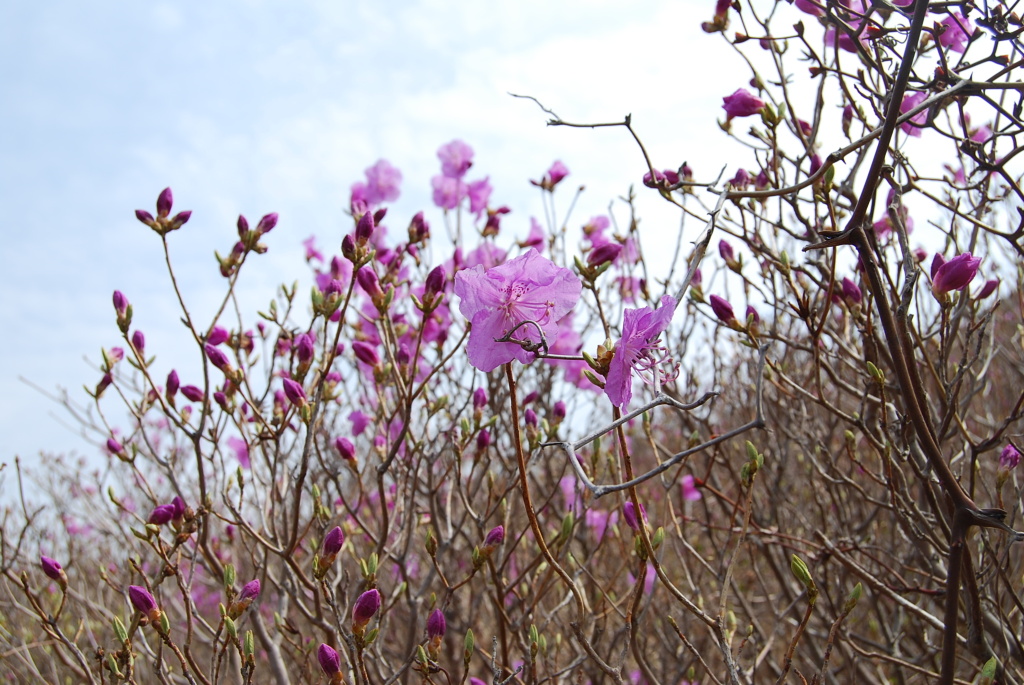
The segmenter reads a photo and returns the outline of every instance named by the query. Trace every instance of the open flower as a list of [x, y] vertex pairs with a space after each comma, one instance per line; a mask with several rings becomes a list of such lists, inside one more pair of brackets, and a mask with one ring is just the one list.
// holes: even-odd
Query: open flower
[[482, 371], [488, 372], [515, 359], [525, 364], [533, 360], [535, 354], [516, 342], [496, 342], [507, 336], [534, 344], [551, 343], [558, 330], [557, 321], [575, 306], [582, 288], [579, 279], [568, 269], [558, 266], [532, 249], [523, 255], [486, 271], [482, 265], [456, 273], [454, 291], [461, 298], [460, 311], [473, 324], [467, 348], [470, 364]]
[[676, 301], [671, 296], [664, 296], [658, 309], [653, 310], [649, 307], [625, 310], [621, 338], [616, 346], [610, 363], [605, 390], [613, 405], [621, 407], [628, 405], [632, 395], [632, 371], [636, 370], [641, 379], [659, 389], [662, 382], [675, 377], [676, 368], [666, 372], [658, 367], [666, 362], [671, 363], [659, 341], [659, 337], [670, 323], [674, 312]]

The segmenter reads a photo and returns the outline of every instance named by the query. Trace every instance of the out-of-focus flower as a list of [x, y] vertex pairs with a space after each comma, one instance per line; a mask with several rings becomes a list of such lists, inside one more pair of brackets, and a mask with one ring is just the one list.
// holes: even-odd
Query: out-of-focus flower
[[569, 174], [568, 168], [560, 161], [556, 160], [545, 174], [540, 181], [531, 180], [530, 183], [551, 193], [557, 185]]
[[977, 295], [975, 299], [983, 299], [995, 292], [998, 287], [1000, 282], [999, 279], [988, 279]]
[[200, 402], [204, 401], [205, 397], [203, 390], [194, 385], [181, 386], [181, 392], [189, 401], [196, 402]]
[[844, 277], [842, 281], [842, 294], [844, 299], [851, 304], [860, 304], [862, 301], [862, 292], [858, 285], [848, 277]]
[[402, 179], [402, 173], [385, 160], [381, 159], [374, 165], [364, 170], [367, 181], [365, 188], [365, 200], [371, 206], [378, 205], [384, 202], [392, 202], [398, 199], [400, 192], [400, 186]]
[[681, 488], [683, 499], [687, 501], [696, 501], [702, 499], [702, 494], [696, 486], [695, 478], [689, 474], [685, 474], [681, 480]]
[[474, 153], [473, 149], [463, 141], [456, 139], [440, 147], [436, 153], [441, 162], [443, 175], [450, 178], [461, 179], [472, 165]]
[[355, 449], [353, 443], [343, 436], [340, 436], [334, 440], [334, 447], [338, 452], [340, 457], [347, 462], [355, 462]]
[[550, 343], [557, 333], [559, 319], [575, 306], [582, 288], [579, 279], [568, 269], [558, 266], [532, 249], [523, 255], [486, 271], [482, 266], [457, 272], [455, 280], [455, 293], [461, 298], [460, 312], [473, 323], [467, 348], [470, 364], [487, 373], [502, 364], [517, 360], [524, 364], [531, 362], [535, 355], [517, 343], [494, 341], [511, 333], [515, 339], [541, 343], [541, 336]]
[[147, 523], [157, 525], [163, 525], [169, 523], [174, 517], [175, 509], [173, 505], [169, 504], [156, 506], [147, 520]]
[[623, 315], [622, 336], [616, 346], [609, 367], [605, 392], [614, 405], [620, 407], [627, 406], [632, 396], [632, 374], [634, 369], [643, 381], [660, 388], [661, 383], [675, 377], [672, 370], [667, 372], [660, 368], [666, 361], [671, 368], [671, 360], [658, 340], [671, 321], [676, 302], [671, 296], [664, 296], [656, 310], [646, 307], [638, 309], [626, 308]]
[[433, 190], [433, 202], [440, 208], [449, 210], [454, 209], [459, 205], [461, 201], [468, 194], [468, 189], [467, 185], [458, 179], [439, 175], [432, 178], [431, 183]]
[[725, 109], [728, 119], [732, 119], [738, 117], [745, 117], [759, 114], [765, 106], [765, 102], [761, 99], [755, 96], [745, 89], [741, 88], [736, 90], [733, 94], [723, 98], [723, 109]]
[[1002, 449], [999, 459], [999, 467], [1007, 471], [1015, 469], [1019, 464], [1021, 460], [1021, 454], [1014, 445], [1008, 444]]
[[443, 638], [446, 632], [446, 622], [443, 612], [439, 609], [434, 609], [429, 616], [427, 621], [426, 630], [428, 638], [432, 640], [436, 638]]

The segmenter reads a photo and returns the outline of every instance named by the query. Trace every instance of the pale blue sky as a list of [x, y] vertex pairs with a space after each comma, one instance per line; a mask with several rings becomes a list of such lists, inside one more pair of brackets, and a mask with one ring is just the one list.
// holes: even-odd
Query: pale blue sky
[[[119, 344], [110, 298], [115, 287], [127, 293], [162, 374], [195, 352], [174, 348], [182, 339], [155, 235], [133, 219], [134, 208], [151, 209], [159, 190], [172, 186], [177, 209], [193, 209], [193, 220], [171, 240], [185, 294], [202, 316], [223, 291], [212, 252], [230, 250], [239, 211], [254, 220], [272, 210], [282, 215], [259, 269], [242, 282], [250, 318], [279, 282], [303, 275], [301, 241], [314, 233], [330, 251], [340, 242], [349, 185], [379, 158], [387, 158], [404, 172], [403, 196], [393, 209], [396, 227], [421, 208], [431, 212], [429, 178], [437, 172], [436, 147], [458, 136], [477, 149], [475, 173], [491, 175], [495, 201], [515, 209], [504, 225], [513, 234], [525, 235], [531, 214], [541, 214], [539, 198], [526, 179], [539, 177], [552, 161], [561, 158], [587, 190], [577, 214], [579, 221], [602, 211], [644, 173], [642, 158], [624, 130], [549, 129], [536, 106], [507, 96], [509, 91], [533, 94], [569, 120], [608, 121], [630, 113], [660, 167], [718, 168], [743, 156], [714, 126], [722, 98], [749, 79], [740, 60], [698, 26], [713, 13], [713, 1], [610, 2], [361, 2], [229, 0], [215, 3], [57, 0], [0, 6], [0, 58], [4, 96], [0, 101], [0, 215], [4, 223], [0, 262], [4, 335], [0, 337], [0, 429], [4, 438], [0, 462], [42, 450], [97, 452], [60, 424], [62, 410], [17, 379], [20, 375], [47, 389], [65, 386], [76, 400], [85, 401], [82, 384], [95, 385], [100, 348]], [[645, 217], [650, 230], [675, 228], [675, 215], [648, 193]]]

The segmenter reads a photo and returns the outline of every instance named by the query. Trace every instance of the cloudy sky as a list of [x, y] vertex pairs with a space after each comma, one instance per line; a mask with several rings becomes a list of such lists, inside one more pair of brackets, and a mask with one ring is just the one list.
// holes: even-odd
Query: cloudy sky
[[[699, 27], [713, 13], [713, 2], [691, 0], [612, 2], [571, 0], [474, 3], [419, 0], [391, 3], [356, 0], [224, 0], [217, 3], [55, 0], [42, 3], [4, 3], [0, 11], [0, 58], [5, 94], [0, 101], [0, 213], [5, 225], [0, 253], [0, 310], [6, 325], [0, 340], [0, 427], [4, 438], [0, 463], [42, 451], [98, 451], [69, 429], [62, 409], [20, 378], [51, 392], [66, 387], [75, 401], [85, 401], [82, 385], [95, 386], [100, 348], [119, 344], [110, 293], [124, 290], [162, 370], [177, 362], [182, 335], [156, 235], [134, 220], [133, 209], [149, 208], [165, 185], [174, 188], [176, 210], [193, 209], [192, 222], [171, 237], [173, 257], [185, 295], [201, 318], [224, 291], [212, 250], [230, 251], [236, 216], [280, 212], [281, 221], [268, 240], [270, 251], [242, 283], [248, 303], [266, 304], [277, 284], [303, 274], [301, 241], [312, 235], [334, 252], [342, 234], [349, 187], [373, 163], [384, 157], [404, 172], [403, 194], [392, 210], [397, 226], [421, 208], [441, 223], [430, 202], [430, 177], [438, 172], [437, 146], [459, 137], [477, 150], [473, 174], [490, 175], [494, 202], [513, 207], [504, 229], [525, 236], [531, 214], [541, 215], [540, 197], [526, 180], [539, 177], [555, 158], [563, 161], [586, 190], [577, 213], [580, 222], [602, 211], [646, 170], [636, 147], [623, 129], [584, 130], [546, 127], [542, 111], [508, 92], [534, 95], [569, 121], [611, 121], [630, 113], [659, 167], [717, 168], [744, 158], [716, 127], [722, 99], [750, 78], [738, 57]], [[672, 230], [678, 219], [647, 193], [645, 231]]]

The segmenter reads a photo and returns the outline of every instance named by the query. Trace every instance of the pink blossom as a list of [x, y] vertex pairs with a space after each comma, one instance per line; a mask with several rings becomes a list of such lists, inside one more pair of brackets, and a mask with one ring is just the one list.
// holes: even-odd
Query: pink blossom
[[557, 333], [557, 321], [575, 306], [582, 288], [581, 283], [569, 269], [558, 266], [532, 249], [525, 254], [501, 265], [486, 270], [481, 266], [460, 271], [455, 277], [455, 294], [461, 298], [460, 311], [473, 324], [467, 348], [470, 364], [486, 372], [515, 359], [528, 364], [536, 356], [517, 343], [495, 341], [511, 333], [514, 338], [535, 343], [552, 341]]
[[473, 149], [463, 141], [457, 139], [440, 147], [437, 152], [437, 156], [440, 160], [442, 165], [442, 173], [446, 178], [461, 179], [473, 164], [472, 160], [474, 153]]
[[676, 300], [669, 296], [664, 296], [655, 311], [649, 307], [625, 310], [621, 337], [615, 348], [609, 367], [605, 392], [614, 405], [620, 407], [628, 406], [632, 393], [632, 373], [634, 369], [642, 379], [659, 388], [662, 382], [674, 376], [671, 372], [667, 373], [657, 367], [667, 360], [658, 338], [670, 323], [675, 310]]
[[305, 248], [305, 260], [308, 262], [314, 259], [323, 262], [324, 258], [323, 254], [316, 248], [316, 236], [310, 236], [310, 237], [302, 241], [302, 243]]
[[681, 478], [681, 486], [682, 496], [685, 501], [696, 501], [702, 499], [702, 494], [696, 486], [695, 480], [693, 476], [688, 473]]
[[729, 302], [717, 295], [711, 295], [709, 299], [713, 311], [718, 319], [724, 323], [728, 324], [735, 320], [734, 310]]
[[[925, 109], [911, 117], [909, 121], [906, 121], [900, 124], [901, 129], [910, 136], [917, 137], [921, 137], [921, 128], [927, 124], [928, 118], [928, 110]], [[910, 111], [916, 107], [927, 98], [927, 93], [922, 91], [920, 92], [915, 92], [905, 96], [901, 104], [900, 112], [904, 114]]]
[[745, 89], [740, 88], [731, 95], [723, 98], [723, 108], [725, 109], [728, 119], [739, 117], [745, 117], [759, 114], [765, 106], [765, 102], [759, 98], [753, 95]]
[[431, 178], [431, 183], [433, 190], [433, 202], [439, 207], [443, 209], [455, 209], [467, 194], [468, 190], [466, 184], [457, 179], [442, 175], [438, 175]]
[[385, 160], [381, 159], [373, 166], [365, 170], [367, 181], [365, 193], [366, 201], [369, 205], [376, 205], [397, 200], [400, 194], [400, 186], [402, 178], [401, 172]]
[[475, 181], [469, 183], [466, 190], [470, 203], [470, 212], [478, 216], [486, 209], [492, 192], [492, 188], [489, 182], [489, 176], [485, 178]]
[[570, 173], [568, 169], [561, 161], [556, 160], [539, 182], [531, 179], [530, 183], [550, 192]]
[[1021, 454], [1014, 445], [1008, 444], [1001, 452], [999, 460], [999, 464], [1001, 468], [1008, 471], [1016, 468], [1019, 464], [1021, 460]]
[[357, 410], [350, 413], [348, 417], [352, 424], [352, 435], [356, 437], [362, 434], [370, 423], [372, 422], [372, 418], [360, 411]]
[[239, 462], [240, 466], [245, 469], [250, 469], [251, 463], [248, 445], [245, 440], [231, 435], [226, 441], [228, 446], [234, 453]]
[[933, 289], [936, 293], [944, 294], [954, 290], [963, 290], [976, 276], [982, 259], [974, 257], [969, 251], [958, 255], [947, 262], [937, 253], [933, 259], [932, 268]]
[[938, 28], [942, 32], [938, 34], [937, 39], [939, 44], [955, 52], [964, 53], [970, 37], [974, 33], [974, 28], [970, 20], [966, 18], [959, 12], [954, 12], [939, 22]]

